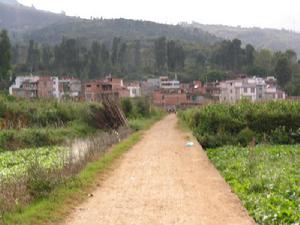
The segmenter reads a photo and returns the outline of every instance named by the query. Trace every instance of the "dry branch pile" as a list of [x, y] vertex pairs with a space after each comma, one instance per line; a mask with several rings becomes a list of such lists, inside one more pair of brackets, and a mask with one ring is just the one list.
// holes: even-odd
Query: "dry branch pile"
[[105, 98], [104, 98], [102, 103], [103, 107], [99, 108], [95, 107], [92, 107], [90, 111], [90, 116], [92, 125], [100, 129], [107, 130], [111, 130], [111, 129], [115, 130], [119, 128], [120, 127], [126, 127], [128, 126], [128, 122], [123, 112], [117, 102], [108, 97], [107, 97]]

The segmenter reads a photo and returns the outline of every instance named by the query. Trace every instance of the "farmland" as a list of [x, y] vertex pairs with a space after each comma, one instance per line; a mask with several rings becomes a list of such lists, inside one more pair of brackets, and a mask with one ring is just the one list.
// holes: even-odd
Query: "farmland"
[[226, 147], [215, 149], [209, 149], [207, 152], [210, 159], [228, 182], [239, 197], [243, 202], [245, 206], [258, 224], [267, 225], [299, 224], [300, 220], [300, 145], [285, 146], [279, 145], [272, 146], [266, 145], [260, 145], [253, 149], [238, 147]]
[[68, 155], [68, 151], [66, 148], [53, 146], [54, 147], [46, 147], [27, 149], [20, 151], [13, 152], [9, 151], [0, 154], [0, 179], [12, 179], [12, 178], [16, 179], [24, 175], [27, 171], [29, 166], [35, 163], [37, 163], [46, 169], [59, 168], [63, 167], [64, 163], [62, 159], [63, 159]]
[[179, 114], [180, 118], [191, 130], [200, 143], [207, 151], [208, 156], [244, 204], [257, 223], [263, 225], [300, 224], [300, 145], [300, 134], [299, 130], [300, 126], [300, 102], [287, 101], [283, 101], [259, 103], [251, 103], [247, 101], [243, 101], [236, 104], [213, 104], [205, 106], [201, 108], [187, 110]]
[[91, 162], [98, 159], [114, 144], [125, 138], [135, 130], [140, 130], [149, 126], [163, 115], [162, 111], [152, 107], [147, 99], [141, 98], [133, 100], [125, 99], [120, 105], [129, 120], [130, 127], [118, 125], [108, 114], [104, 104], [98, 103], [74, 102], [69, 101], [59, 102], [52, 100], [43, 101], [39, 100], [32, 101], [21, 99], [16, 99], [10, 96], [0, 95], [0, 214], [17, 210], [29, 204], [36, 199], [48, 196], [58, 186], [73, 178]]

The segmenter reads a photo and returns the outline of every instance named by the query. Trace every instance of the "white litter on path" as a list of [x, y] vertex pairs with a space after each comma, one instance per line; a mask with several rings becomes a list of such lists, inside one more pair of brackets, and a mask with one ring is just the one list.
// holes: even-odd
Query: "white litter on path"
[[190, 141], [186, 143], [186, 147], [193, 147], [194, 145], [194, 143]]

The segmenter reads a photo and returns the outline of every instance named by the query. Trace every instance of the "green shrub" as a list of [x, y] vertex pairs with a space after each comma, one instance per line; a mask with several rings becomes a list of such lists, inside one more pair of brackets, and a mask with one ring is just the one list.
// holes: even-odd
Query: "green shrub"
[[190, 109], [180, 113], [179, 115], [183, 121], [187, 124], [198, 138], [200, 142], [202, 141], [205, 145], [211, 147], [238, 143], [244, 146], [248, 144], [253, 137], [256, 137], [257, 141], [269, 141], [273, 143], [287, 144], [294, 143], [300, 143], [300, 102], [286, 101], [273, 101], [261, 103], [253, 103], [244, 100], [236, 104], [212, 104], [196, 109]]
[[243, 146], [246, 146], [254, 139], [252, 138], [256, 138], [256, 134], [255, 132], [248, 128], [245, 128], [239, 132], [237, 136], [238, 143]]
[[132, 101], [128, 98], [124, 98], [126, 99], [122, 99], [121, 102], [121, 107], [126, 117], [128, 118], [133, 116], [133, 106]]

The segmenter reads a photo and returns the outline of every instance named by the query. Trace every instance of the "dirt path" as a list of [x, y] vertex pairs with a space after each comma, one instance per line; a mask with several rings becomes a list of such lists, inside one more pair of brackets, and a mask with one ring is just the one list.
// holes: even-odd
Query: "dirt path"
[[118, 166], [93, 194], [94, 196], [78, 207], [74, 211], [64, 223], [68, 225], [180, 225], [251, 225], [255, 224], [224, 180], [208, 160], [207, 156], [198, 144], [191, 148], [185, 147], [188, 134], [177, 129], [177, 120], [175, 115], [169, 115], [146, 132], [143, 140], [126, 153]]

